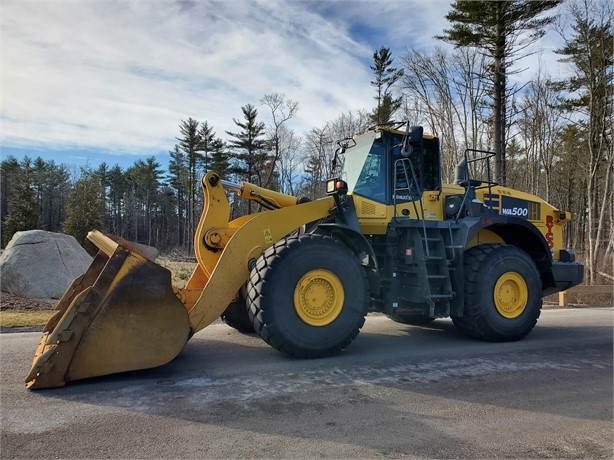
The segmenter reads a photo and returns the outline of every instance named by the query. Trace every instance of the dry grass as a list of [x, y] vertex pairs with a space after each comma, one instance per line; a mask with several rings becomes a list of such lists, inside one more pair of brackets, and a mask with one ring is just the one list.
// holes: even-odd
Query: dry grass
[[197, 264], [196, 262], [191, 262], [174, 260], [160, 257], [155, 262], [171, 271], [172, 275], [171, 281], [173, 285], [179, 288], [183, 288], [189, 279]]
[[44, 326], [56, 312], [56, 310], [30, 311], [10, 310], [12, 311], [0, 311], [0, 327], [4, 328], [27, 327]]

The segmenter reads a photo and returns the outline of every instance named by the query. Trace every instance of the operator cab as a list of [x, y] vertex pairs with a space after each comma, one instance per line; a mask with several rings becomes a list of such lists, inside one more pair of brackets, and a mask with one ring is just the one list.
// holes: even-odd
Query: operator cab
[[409, 127], [404, 131], [399, 129], [403, 124], [395, 123], [391, 125], [377, 126], [354, 138], [354, 145], [345, 147], [344, 175], [348, 185], [348, 192], [387, 205], [403, 202], [419, 200], [424, 191], [441, 191], [441, 185], [439, 141], [435, 136], [424, 136], [422, 127]]

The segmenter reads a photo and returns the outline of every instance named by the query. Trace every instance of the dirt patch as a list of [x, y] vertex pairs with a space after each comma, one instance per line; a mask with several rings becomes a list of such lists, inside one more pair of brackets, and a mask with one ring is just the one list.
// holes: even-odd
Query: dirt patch
[[58, 300], [54, 299], [33, 299], [4, 292], [0, 292], [0, 333], [13, 332], [40, 332], [53, 313]]
[[0, 310], [5, 311], [30, 311], [53, 310], [58, 301], [55, 299], [32, 299], [5, 292], [0, 292]]

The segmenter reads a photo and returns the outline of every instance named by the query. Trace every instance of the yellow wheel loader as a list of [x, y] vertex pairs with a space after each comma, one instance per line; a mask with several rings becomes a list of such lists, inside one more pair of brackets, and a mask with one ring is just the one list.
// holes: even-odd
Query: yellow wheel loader
[[[369, 311], [378, 311], [401, 323], [420, 324], [448, 316], [465, 335], [489, 341], [519, 340], [531, 331], [539, 317], [543, 296], [580, 284], [583, 278], [583, 265], [575, 261], [574, 252], [563, 247], [563, 227], [571, 216], [535, 196], [498, 185], [490, 179], [489, 152], [468, 150], [457, 168], [455, 184], [442, 184], [439, 142], [436, 137], [423, 134], [423, 129], [399, 123], [374, 127], [363, 134], [340, 142], [334, 161], [340, 177], [327, 181], [327, 197], [310, 201], [267, 190], [249, 183], [233, 184], [210, 172], [203, 179], [204, 209], [195, 237], [196, 268], [184, 288], [172, 287], [168, 270], [154, 263], [154, 256], [132, 243], [94, 231], [87, 235], [100, 249], [87, 273], [75, 280], [57, 305], [57, 313], [46, 326], [25, 384], [30, 389], [57, 387], [68, 381], [163, 365], [179, 354], [191, 336], [221, 317], [236, 329], [255, 332], [271, 346], [288, 355], [303, 358], [326, 357], [348, 346], [359, 332]], [[230, 193], [260, 204], [262, 210], [230, 221]]]

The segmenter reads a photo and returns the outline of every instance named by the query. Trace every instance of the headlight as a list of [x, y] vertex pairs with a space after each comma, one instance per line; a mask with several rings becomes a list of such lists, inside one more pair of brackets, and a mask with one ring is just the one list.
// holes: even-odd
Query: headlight
[[346, 182], [337, 178], [329, 179], [326, 184], [326, 192], [328, 195], [337, 194], [343, 194], [347, 193], [348, 188]]

